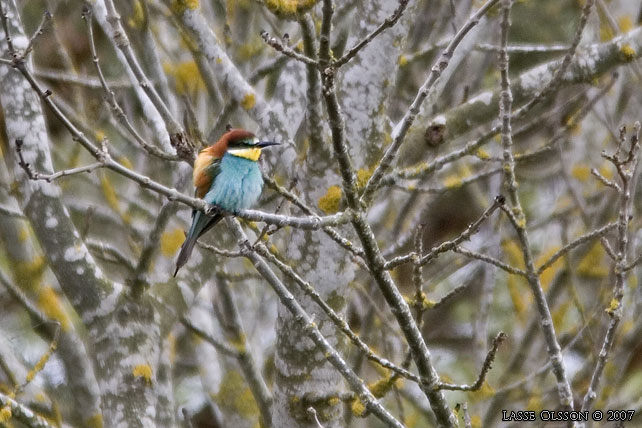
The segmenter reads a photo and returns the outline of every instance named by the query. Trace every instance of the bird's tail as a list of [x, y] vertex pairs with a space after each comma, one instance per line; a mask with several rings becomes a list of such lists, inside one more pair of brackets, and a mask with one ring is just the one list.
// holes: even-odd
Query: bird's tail
[[176, 268], [173, 276], [175, 277], [178, 271], [188, 260], [199, 237], [221, 220], [222, 216], [223, 215], [217, 214], [213, 216], [209, 216], [200, 211], [194, 211], [192, 224], [184, 242], [181, 247], [180, 252], [176, 261]]

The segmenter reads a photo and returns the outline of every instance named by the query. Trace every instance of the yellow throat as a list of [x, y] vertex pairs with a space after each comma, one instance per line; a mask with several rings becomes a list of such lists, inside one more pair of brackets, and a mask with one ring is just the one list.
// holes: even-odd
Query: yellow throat
[[260, 158], [261, 152], [261, 148], [252, 148], [234, 149], [228, 150], [228, 153], [232, 155], [250, 160], [256, 162]]

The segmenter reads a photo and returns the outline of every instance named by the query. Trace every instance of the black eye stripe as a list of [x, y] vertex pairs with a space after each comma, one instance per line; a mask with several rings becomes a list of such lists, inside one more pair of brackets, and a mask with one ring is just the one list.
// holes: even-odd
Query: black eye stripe
[[228, 145], [229, 148], [250, 148], [255, 147], [258, 143], [259, 142], [255, 143], [254, 140], [248, 140], [239, 140], [230, 142]]

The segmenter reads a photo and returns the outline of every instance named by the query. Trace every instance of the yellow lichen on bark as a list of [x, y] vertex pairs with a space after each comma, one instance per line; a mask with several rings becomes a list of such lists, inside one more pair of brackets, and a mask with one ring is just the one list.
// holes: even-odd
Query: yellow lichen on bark
[[9, 422], [12, 417], [12, 413], [11, 409], [8, 405], [3, 407], [0, 410], [0, 423], [4, 423]]
[[259, 414], [259, 410], [257, 405], [249, 388], [244, 381], [240, 373], [235, 370], [230, 370], [225, 374], [218, 392], [214, 398], [218, 404], [222, 407], [232, 411], [244, 418], [249, 419]]
[[240, 103], [243, 109], [248, 110], [252, 109], [255, 106], [256, 102], [256, 98], [254, 93], [247, 93], [244, 97]]
[[366, 413], [366, 408], [364, 404], [357, 398], [355, 398], [352, 403], [351, 406], [351, 411], [355, 417], [365, 417]]
[[90, 428], [103, 428], [104, 424], [104, 423], [102, 415], [103, 414], [97, 413], [88, 418], [85, 422], [85, 425]]
[[185, 234], [181, 228], [175, 228], [170, 231], [166, 231], [162, 233], [160, 241], [161, 253], [166, 257], [172, 257], [176, 253], [183, 243], [185, 239]]
[[21, 289], [34, 291], [39, 285], [47, 266], [44, 256], [38, 255], [31, 260], [23, 261], [14, 261], [13, 264], [14, 275], [17, 283]]
[[174, 13], [178, 15], [182, 15], [186, 10], [196, 10], [199, 6], [199, 0], [172, 0], [171, 4], [171, 8]]
[[185, 61], [174, 65], [167, 63], [162, 64], [165, 72], [173, 77], [176, 90], [179, 95], [194, 95], [205, 89], [205, 84], [195, 61]]
[[329, 187], [325, 195], [319, 198], [318, 205], [321, 210], [327, 214], [333, 214], [339, 211], [342, 192], [341, 187], [334, 185]]
[[27, 373], [26, 378], [26, 383], [30, 383], [35, 377], [44, 367], [50, 358], [52, 354], [55, 350], [57, 344], [52, 342], [48, 350], [42, 356], [33, 368]]
[[[540, 281], [543, 289], [547, 290], [552, 280], [560, 269], [563, 267], [563, 262], [564, 258], [560, 256], [553, 264], [543, 271], [540, 277]], [[535, 261], [535, 266], [540, 266], [548, 260], [561, 248], [558, 246], [553, 246], [544, 251], [539, 255]]]
[[636, 50], [629, 44], [627, 43], [623, 45], [622, 45], [619, 50], [621, 54], [626, 61], [630, 61], [634, 60], [637, 54]]
[[373, 166], [372, 168], [366, 169], [362, 168], [358, 170], [356, 174], [357, 176], [357, 185], [359, 189], [361, 189], [365, 187], [368, 181], [372, 175], [374, 171], [375, 167]]
[[628, 32], [634, 28], [634, 24], [631, 16], [629, 15], [623, 15], [617, 19], [619, 30], [624, 33]]
[[583, 182], [587, 181], [590, 177], [590, 175], [591, 175], [589, 166], [585, 165], [578, 164], [573, 167], [571, 172], [572, 176], [578, 180]]
[[54, 289], [50, 287], [42, 287], [38, 296], [38, 305], [46, 316], [59, 322], [63, 331], [68, 331], [71, 326], [71, 321], [62, 303]]
[[595, 242], [590, 249], [578, 264], [577, 269], [578, 274], [585, 277], [602, 278], [608, 275], [609, 269], [605, 262], [604, 257], [605, 253], [600, 243], [599, 242]]
[[133, 3], [132, 8], [132, 15], [127, 22], [130, 27], [136, 29], [142, 29], [145, 22], [145, 17], [142, 5], [140, 0], [138, 0]]
[[123, 213], [120, 207], [119, 197], [118, 199], [117, 193], [113, 185], [107, 175], [103, 173], [100, 179], [102, 192], [108, 204], [112, 210], [118, 214], [127, 225], [131, 222], [131, 216], [126, 213]]
[[[523, 282], [514, 275], [508, 275], [507, 280], [508, 291], [516, 314], [521, 321], [525, 321], [527, 305], [529, 298], [527, 294], [524, 294]], [[512, 240], [502, 243], [503, 252], [507, 255], [510, 265], [515, 266], [521, 269], [525, 269], [525, 264], [523, 258], [523, 254], [519, 245], [516, 241]]]
[[317, 2], [317, 0], [265, 0], [265, 5], [271, 12], [280, 17], [286, 19], [296, 19], [313, 7]]
[[152, 385], [152, 380], [153, 372], [151, 366], [148, 364], [141, 364], [133, 367], [132, 372], [133, 376], [137, 378], [142, 378], [148, 385]]
[[481, 148], [480, 148], [475, 152], [475, 156], [480, 159], [482, 160], [486, 160], [490, 158], [490, 154], [485, 150]]
[[382, 398], [390, 391], [395, 387], [399, 387], [401, 382], [401, 378], [394, 378], [391, 376], [389, 376], [378, 380], [372, 383], [368, 384], [367, 388], [371, 391], [375, 398]]

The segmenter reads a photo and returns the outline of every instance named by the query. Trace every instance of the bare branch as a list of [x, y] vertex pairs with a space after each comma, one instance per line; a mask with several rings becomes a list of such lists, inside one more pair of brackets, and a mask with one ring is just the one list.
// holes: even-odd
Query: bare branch
[[527, 273], [521, 269], [515, 268], [505, 263], [486, 255], [468, 250], [458, 246], [453, 247], [454, 252], [458, 253], [470, 258], [479, 260], [488, 263], [497, 267], [511, 274], [527, 277]]
[[442, 253], [455, 249], [463, 242], [470, 239], [470, 237], [478, 232], [481, 226], [493, 213], [496, 209], [502, 207], [505, 202], [505, 198], [499, 194], [494, 201], [475, 222], [470, 224], [462, 233], [452, 240], [444, 242], [438, 246], [431, 249], [429, 253], [424, 255], [413, 253], [395, 258], [386, 262], [383, 268], [390, 270], [402, 264], [412, 261], [414, 257], [419, 257], [419, 261], [423, 266], [432, 260]]
[[620, 139], [616, 152], [612, 155], [603, 154], [604, 157], [611, 161], [618, 171], [620, 180], [619, 210], [617, 225], [617, 249], [615, 253], [616, 258], [613, 262], [613, 270], [615, 274], [615, 282], [613, 288], [613, 296], [606, 310], [610, 320], [592, 376], [588, 389], [584, 397], [581, 410], [590, 411], [596, 398], [602, 374], [615, 339], [615, 335], [622, 316], [624, 291], [627, 268], [628, 239], [631, 204], [631, 191], [633, 184], [633, 175], [638, 163], [639, 145], [639, 136], [641, 128], [640, 122], [635, 122], [634, 131], [631, 137], [629, 150], [625, 152], [624, 157], [620, 156], [626, 136], [624, 127], [622, 126]]
[[270, 285], [277, 294], [281, 302], [294, 316], [310, 339], [320, 348], [326, 358], [344, 377], [359, 399], [370, 412], [377, 417], [388, 427], [403, 428], [402, 424], [397, 420], [382, 406], [378, 402], [362, 381], [346, 363], [339, 354], [327, 341], [321, 334], [316, 325], [309, 316], [301, 307], [294, 297], [259, 255], [252, 251], [248, 240], [238, 222], [233, 219], [227, 219], [227, 223], [239, 243], [241, 250]]
[[476, 382], [471, 385], [459, 385], [439, 382], [438, 389], [450, 390], [469, 391], [475, 391], [480, 389], [484, 382], [487, 375], [491, 368], [499, 345], [506, 339], [507, 335], [503, 332], [499, 332], [493, 340], [491, 348], [487, 354]]
[[421, 382], [420, 378], [410, 372], [375, 354], [361, 338], [355, 333], [350, 328], [346, 321], [333, 310], [321, 297], [311, 284], [299, 276], [290, 266], [283, 262], [268, 250], [266, 246], [261, 243], [254, 247], [255, 251], [276, 266], [282, 272], [296, 283], [302, 290], [307, 295], [320, 307], [337, 328], [339, 328], [362, 353], [370, 360], [381, 366], [417, 383]]
[[[166, 152], [146, 142], [133, 126], [117, 101], [114, 92], [110, 89], [102, 71], [94, 40], [92, 14], [90, 8], [83, 8], [83, 18], [86, 22], [90, 49], [94, 64], [99, 78], [100, 84], [105, 94], [105, 98], [109, 105], [111, 111], [115, 117], [125, 128], [142, 148], [150, 154], [161, 159], [176, 161], [180, 159], [178, 155], [174, 155]], [[192, 162], [194, 155], [183, 158], [188, 162]]]
[[105, 167], [106, 158], [110, 155], [105, 152], [104, 154], [105, 158], [98, 162], [85, 166], [59, 171], [53, 174], [44, 174], [34, 171], [31, 165], [25, 161], [22, 152], [23, 141], [19, 139], [15, 140], [16, 148], [16, 152], [18, 156], [18, 162], [20, 166], [31, 180], [43, 180], [49, 182], [51, 182], [61, 177], [71, 176], [73, 175], [85, 173], [90, 173], [99, 168]]
[[617, 227], [617, 223], [610, 223], [598, 229], [588, 233], [572, 241], [556, 252], [537, 269], [536, 273], [539, 275], [557, 261], [561, 257], [578, 246], [591, 241], [596, 238], [600, 238], [613, 229]]
[[35, 412], [6, 395], [0, 392], [0, 410], [9, 409], [12, 418], [30, 428], [55, 428], [49, 424], [46, 420]]
[[368, 205], [382, 178], [389, 168], [404, 140], [406, 134], [413, 122], [420, 109], [421, 105], [443, 71], [448, 65], [449, 61], [457, 47], [466, 35], [480, 20], [486, 13], [499, 0], [488, 0], [462, 27], [453, 38], [447, 47], [433, 66], [430, 74], [420, 89], [400, 123], [395, 126], [395, 134], [393, 141], [387, 149], [372, 175], [368, 181], [363, 192], [362, 200]]
[[196, 335], [210, 344], [218, 351], [226, 355], [231, 357], [238, 358], [239, 352], [238, 350], [220, 340], [213, 337], [203, 330], [198, 327], [190, 320], [183, 316], [180, 321], [187, 329]]
[[292, 58], [305, 64], [310, 65], [316, 66], [318, 65], [317, 61], [311, 58], [304, 54], [302, 54], [291, 48], [281, 40], [271, 36], [267, 31], [262, 31], [260, 35], [266, 44], [267, 44], [273, 48], [277, 51], [282, 53], [286, 56]]
[[[566, 52], [570, 49], [568, 45], [535, 45], [522, 44], [518, 45], [510, 45], [505, 48], [509, 54], [519, 54], [542, 53], [553, 53]], [[482, 51], [499, 53], [501, 49], [501, 46], [493, 45], [485, 43], [480, 43], [476, 45], [476, 49]]]
[[565, 408], [573, 409], [573, 396], [561, 353], [561, 350], [548, 304], [535, 268], [526, 226], [526, 218], [517, 193], [511, 122], [512, 116], [512, 95], [509, 74], [509, 59], [506, 49], [510, 24], [510, 12], [512, 4], [512, 0], [503, 0], [503, 6], [501, 26], [501, 48], [499, 64], [501, 77], [500, 120], [502, 124], [501, 136], [503, 149], [503, 164], [510, 207], [502, 207], [511, 220], [518, 236], [527, 271], [527, 280], [534, 295], [541, 320], [540, 324], [543, 331], [557, 384], [557, 389], [561, 405]]
[[21, 56], [23, 60], [27, 57], [33, 48], [34, 44], [36, 40], [44, 31], [47, 26], [51, 20], [52, 16], [48, 11], [45, 11], [42, 19], [39, 25], [36, 30], [32, 36], [29, 40], [28, 44]]
[[399, 0], [399, 5], [389, 17], [385, 19], [383, 23], [354, 46], [347, 51], [342, 57], [337, 60], [332, 62], [332, 66], [335, 68], [339, 68], [344, 65], [357, 55], [360, 50], [362, 49], [376, 37], [385, 30], [395, 25], [402, 15], [410, 0]]

